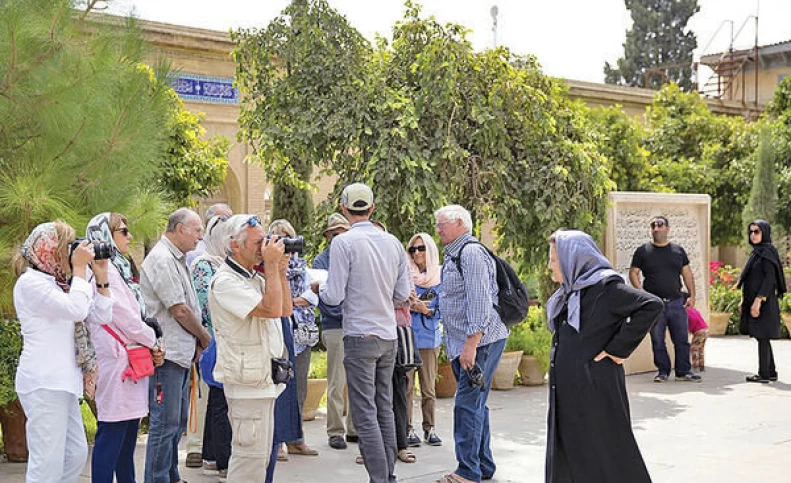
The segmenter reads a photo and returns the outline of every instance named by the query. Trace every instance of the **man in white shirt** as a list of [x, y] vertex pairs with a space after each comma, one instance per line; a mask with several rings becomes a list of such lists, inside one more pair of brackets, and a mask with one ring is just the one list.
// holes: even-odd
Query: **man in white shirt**
[[[285, 387], [285, 384], [273, 384], [271, 359], [287, 357], [280, 318], [290, 316], [292, 312], [292, 299], [286, 277], [289, 254], [285, 254], [283, 241], [274, 239], [268, 240], [258, 217], [247, 215], [234, 215], [226, 223], [230, 255], [214, 276], [209, 293], [209, 303], [216, 338], [217, 360], [213, 375], [216, 380], [223, 383], [234, 437], [228, 471], [228, 481], [241, 483], [264, 482], [273, 440], [275, 400]], [[258, 272], [263, 261], [263, 276]]]

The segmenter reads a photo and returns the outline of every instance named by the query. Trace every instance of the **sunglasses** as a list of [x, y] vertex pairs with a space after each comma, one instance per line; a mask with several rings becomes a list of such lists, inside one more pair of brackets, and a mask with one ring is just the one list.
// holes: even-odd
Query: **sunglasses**
[[128, 227], [123, 227], [125, 228], [122, 228], [114, 230], [115, 232], [119, 232], [123, 234], [123, 236], [129, 236], [130, 234]]
[[417, 252], [424, 252], [426, 251], [426, 247], [425, 245], [421, 245], [419, 246], [413, 246], [408, 248], [408, 252], [411, 254], [415, 254]]
[[261, 221], [259, 217], [254, 215], [255, 216], [252, 216], [241, 225], [242, 227], [246, 224], [251, 228], [256, 226], [261, 225]]
[[[211, 227], [210, 227], [208, 231], [208, 235], [211, 235], [212, 232], [216, 226], [223, 222], [227, 221], [230, 217], [227, 215], [218, 215], [210, 220]], [[211, 224], [214, 219], [215, 218], [217, 218], [217, 222], [215, 220], [213, 224]]]
[[754, 234], [759, 234], [762, 232], [758, 229], [750, 229], [749, 232], [749, 234], [753, 235]]
[[651, 224], [650, 225], [650, 228], [661, 228], [665, 226], [666, 224], [664, 221], [660, 220], [649, 223]]

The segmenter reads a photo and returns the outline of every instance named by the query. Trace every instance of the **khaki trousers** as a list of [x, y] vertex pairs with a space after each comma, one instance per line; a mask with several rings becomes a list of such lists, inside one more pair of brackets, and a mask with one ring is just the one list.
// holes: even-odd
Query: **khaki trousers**
[[353, 436], [357, 435], [352, 419], [350, 407], [347, 409], [345, 429], [343, 420], [344, 400], [344, 392], [346, 385], [346, 375], [343, 362], [344, 356], [343, 329], [329, 329], [322, 332], [322, 341], [327, 350], [327, 379], [328, 383], [327, 396], [327, 431], [328, 437], [349, 435]]
[[[436, 398], [435, 385], [438, 368], [438, 359], [440, 348], [432, 349], [418, 349], [422, 360], [422, 365], [417, 371], [420, 380], [421, 394], [422, 424], [423, 431], [426, 431], [435, 425], [435, 414]], [[416, 371], [412, 370], [407, 373], [407, 423], [409, 428], [413, 428], [412, 421], [413, 398], [414, 392], [414, 375]]]
[[266, 475], [273, 443], [274, 429], [274, 416], [275, 398], [251, 399], [235, 399], [227, 398], [229, 417], [232, 429], [232, 447], [228, 470], [227, 483], [265, 483]]

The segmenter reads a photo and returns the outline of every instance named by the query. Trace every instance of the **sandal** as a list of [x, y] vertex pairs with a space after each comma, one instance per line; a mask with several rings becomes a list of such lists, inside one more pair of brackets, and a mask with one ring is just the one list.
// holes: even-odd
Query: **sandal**
[[416, 463], [416, 455], [406, 449], [398, 450], [397, 458], [398, 456], [399, 461], [406, 463]]
[[440, 479], [435, 482], [437, 483], [462, 483], [462, 479], [461, 481], [456, 475], [452, 474], [449, 474], [445, 475]]
[[747, 383], [748, 382], [752, 382], [757, 383], [767, 384], [771, 381], [768, 379], [764, 379], [762, 378], [758, 375], [751, 375], [753, 376], [748, 376], [745, 378]]
[[364, 463], [364, 459], [362, 455], [360, 454], [356, 456], [355, 463], [359, 465], [363, 465]]

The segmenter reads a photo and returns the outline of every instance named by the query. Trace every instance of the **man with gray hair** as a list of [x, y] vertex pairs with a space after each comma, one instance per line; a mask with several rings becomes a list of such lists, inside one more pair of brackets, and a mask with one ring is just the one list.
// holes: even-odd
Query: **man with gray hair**
[[469, 211], [458, 205], [448, 205], [436, 211], [436, 232], [444, 246], [444, 262], [442, 267], [440, 305], [446, 337], [446, 347], [455, 377], [458, 383], [454, 406], [454, 442], [458, 466], [454, 473], [446, 476], [440, 481], [451, 483], [479, 482], [483, 479], [492, 479], [496, 469], [490, 446], [489, 411], [487, 401], [494, 373], [504, 349], [508, 331], [496, 310], [498, 291], [495, 262], [486, 249], [472, 234], [472, 221]]
[[[196, 408], [190, 412], [196, 416], [196, 424], [190, 424], [188, 428], [186, 446], [187, 453], [186, 462], [186, 467], [197, 468], [202, 466], [205, 471], [209, 472], [218, 471], [212, 448], [211, 433], [204, 430], [208, 402], [209, 388], [199, 370], [199, 366], [196, 362], [196, 372], [199, 376], [197, 396], [195, 400]], [[230, 207], [224, 203], [217, 203], [210, 206], [206, 211], [204, 217], [205, 226], [208, 226], [208, 222], [216, 216], [230, 217], [233, 213]], [[193, 269], [193, 263], [206, 249], [202, 239], [194, 250], [186, 254], [187, 266]]]
[[[341, 198], [341, 210], [351, 226], [349, 230], [335, 237], [330, 247], [330, 264], [327, 283], [320, 288], [320, 300], [329, 305], [342, 305], [343, 317], [344, 355], [349, 401], [363, 459], [371, 483], [395, 483], [394, 468], [397, 448], [392, 398], [392, 381], [395, 359], [397, 337], [396, 333], [395, 306], [401, 305], [409, 299], [411, 288], [405, 250], [397, 238], [376, 228], [369, 219], [374, 207], [373, 191], [365, 184], [355, 183], [344, 187]], [[311, 288], [318, 292], [318, 284], [314, 283]]]
[[155, 375], [150, 378], [149, 397], [150, 427], [146, 451], [145, 474], [145, 483], [170, 483], [180, 481], [178, 466], [178, 443], [187, 425], [190, 371], [191, 365], [211, 341], [211, 335], [201, 324], [200, 307], [185, 260], [185, 254], [194, 249], [203, 235], [203, 226], [199, 215], [186, 208], [180, 208], [170, 215], [165, 233], [142, 263], [140, 283], [148, 314], [158, 319], [162, 328], [164, 345], [166, 352], [164, 365], [155, 369]]
[[[280, 318], [292, 315], [292, 299], [286, 275], [290, 254], [286, 254], [283, 241], [275, 237], [268, 239], [258, 216], [236, 215], [226, 221], [229, 255], [213, 277], [209, 292], [209, 304], [216, 338], [217, 358], [213, 373], [214, 378], [223, 384], [233, 434], [231, 454], [227, 476], [229, 482], [252, 483], [265, 481], [274, 437], [274, 414], [276, 397], [285, 389], [285, 384], [274, 381], [272, 373], [272, 359], [288, 357]], [[263, 262], [263, 275], [259, 271]]]

